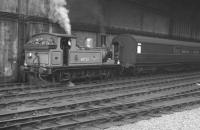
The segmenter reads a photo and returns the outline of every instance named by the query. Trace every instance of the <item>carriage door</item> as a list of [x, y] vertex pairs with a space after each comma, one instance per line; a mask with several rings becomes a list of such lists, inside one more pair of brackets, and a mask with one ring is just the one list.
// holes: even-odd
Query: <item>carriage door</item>
[[119, 43], [117, 42], [115, 42], [113, 43], [114, 47], [114, 59], [116, 65], [119, 60]]
[[68, 44], [69, 39], [67, 38], [62, 38], [61, 41], [61, 48], [63, 51], [63, 64], [67, 66], [68, 64], [68, 58], [70, 46]]

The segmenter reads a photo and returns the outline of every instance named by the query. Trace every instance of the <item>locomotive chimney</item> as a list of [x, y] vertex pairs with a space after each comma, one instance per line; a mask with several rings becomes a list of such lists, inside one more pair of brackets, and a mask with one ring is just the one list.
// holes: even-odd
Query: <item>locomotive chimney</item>
[[54, 22], [60, 23], [58, 24], [64, 29], [67, 34], [71, 34], [71, 29], [70, 20], [68, 15], [69, 11], [66, 8], [67, 3], [66, 2], [65, 0], [50, 0], [50, 8], [49, 12], [48, 16], [49, 14], [49, 19], [50, 19]]

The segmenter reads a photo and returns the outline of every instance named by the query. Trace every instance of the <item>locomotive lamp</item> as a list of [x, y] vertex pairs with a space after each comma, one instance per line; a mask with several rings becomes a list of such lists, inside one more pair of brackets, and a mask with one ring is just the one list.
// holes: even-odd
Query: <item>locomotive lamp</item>
[[34, 56], [33, 55], [30, 51], [27, 55], [28, 59], [30, 59]]
[[71, 41], [68, 41], [68, 46], [71, 46], [72, 45]]

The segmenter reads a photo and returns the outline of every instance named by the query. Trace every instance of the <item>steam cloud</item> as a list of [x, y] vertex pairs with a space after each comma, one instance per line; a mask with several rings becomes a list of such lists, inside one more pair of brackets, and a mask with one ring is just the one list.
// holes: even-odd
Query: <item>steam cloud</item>
[[64, 29], [67, 34], [71, 34], [71, 29], [70, 20], [68, 15], [69, 11], [66, 8], [67, 3], [66, 2], [65, 0], [50, 0], [50, 4], [49, 19], [50, 19], [54, 22], [58, 22], [63, 29], [64, 27]]

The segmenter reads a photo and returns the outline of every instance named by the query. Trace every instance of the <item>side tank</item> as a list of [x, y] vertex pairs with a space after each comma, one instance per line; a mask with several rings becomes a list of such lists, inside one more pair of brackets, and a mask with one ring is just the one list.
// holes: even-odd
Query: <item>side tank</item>
[[109, 50], [110, 49], [104, 48], [92, 47], [94, 46], [92, 40], [90, 39], [86, 39], [85, 46], [86, 47], [81, 47], [76, 45], [76, 43], [72, 43], [71, 46], [71, 48], [69, 50], [69, 66], [80, 66], [97, 65], [110, 64], [114, 64], [114, 61], [111, 54], [109, 53], [114, 53]]

